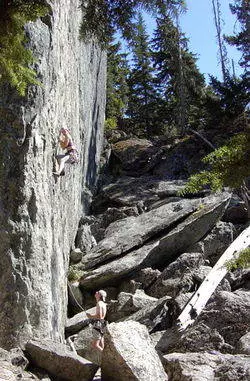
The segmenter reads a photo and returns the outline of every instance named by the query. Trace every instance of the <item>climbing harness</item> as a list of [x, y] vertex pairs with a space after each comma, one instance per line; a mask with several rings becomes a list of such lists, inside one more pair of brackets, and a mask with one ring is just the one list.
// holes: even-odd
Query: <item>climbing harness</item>
[[[103, 319], [88, 318], [88, 325], [91, 325], [93, 329], [94, 329], [100, 333], [102, 336], [104, 333], [107, 325], [107, 321]], [[70, 283], [67, 280], [67, 282], [71, 295], [73, 298], [76, 304], [82, 311], [82, 312], [86, 312], [85, 311], [82, 307], [78, 302], [75, 297], [72, 290]]]

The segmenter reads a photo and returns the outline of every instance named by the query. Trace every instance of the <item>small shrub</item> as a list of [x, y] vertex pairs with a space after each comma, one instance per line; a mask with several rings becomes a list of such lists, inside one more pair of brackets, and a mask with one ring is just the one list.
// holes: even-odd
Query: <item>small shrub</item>
[[109, 117], [111, 118], [107, 118], [105, 121], [105, 130], [113, 130], [117, 128], [117, 119], [114, 117]]
[[233, 259], [229, 261], [227, 261], [226, 266], [226, 267], [228, 270], [229, 271], [236, 269], [241, 268], [241, 269], [250, 267], [250, 247], [247, 248], [241, 251], [237, 259]]
[[70, 267], [68, 271], [68, 280], [69, 282], [73, 282], [77, 281], [83, 276], [84, 272], [83, 270], [79, 269], [79, 268], [74, 266], [70, 266]]

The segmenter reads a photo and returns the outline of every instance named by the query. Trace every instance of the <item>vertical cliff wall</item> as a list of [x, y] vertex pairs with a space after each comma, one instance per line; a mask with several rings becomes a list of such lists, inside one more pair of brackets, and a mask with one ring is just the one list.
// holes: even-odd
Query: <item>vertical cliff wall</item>
[[[104, 119], [106, 56], [94, 42], [84, 43], [79, 40], [79, 29], [82, 16], [78, 1], [72, 0], [48, 1], [53, 12], [42, 20], [26, 25], [32, 49], [37, 60], [35, 65], [42, 87], [30, 87], [27, 98], [21, 99], [8, 88], [1, 89], [0, 100], [0, 119], [1, 141], [0, 166], [0, 346], [7, 349], [25, 341], [30, 337], [50, 337], [56, 340], [62, 338], [67, 306], [67, 280], [68, 256], [70, 249], [73, 244], [80, 216], [85, 212], [91, 191], [95, 184], [102, 141], [102, 131]], [[59, 151], [57, 145], [58, 131], [62, 126], [70, 129], [80, 153], [80, 165], [67, 166], [65, 177], [55, 178], [52, 174], [54, 157]]]

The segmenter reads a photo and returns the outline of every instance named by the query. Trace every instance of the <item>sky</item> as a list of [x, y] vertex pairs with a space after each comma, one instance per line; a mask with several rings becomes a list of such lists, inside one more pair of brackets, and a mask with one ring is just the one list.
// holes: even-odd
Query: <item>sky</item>
[[[205, 76], [206, 80], [208, 80], [208, 74], [211, 74], [222, 80], [221, 69], [218, 58], [218, 50], [216, 42], [216, 32], [214, 24], [212, 9], [212, 0], [186, 0], [187, 8], [188, 8], [186, 13], [182, 15], [180, 21], [182, 30], [189, 39], [189, 50], [196, 54], [198, 59], [197, 64], [200, 70]], [[222, 30], [223, 34], [229, 35], [233, 34], [237, 27], [236, 19], [229, 9], [229, 3], [233, 3], [233, 0], [220, 0], [221, 6], [221, 12], [224, 23], [222, 26]], [[236, 75], [240, 75], [243, 71], [238, 64], [241, 55], [235, 47], [232, 47], [226, 44], [230, 66], [233, 58], [234, 62]], [[146, 21], [148, 28], [148, 32], [152, 33], [154, 25], [150, 17], [146, 16]]]
[[[186, 35], [189, 39], [189, 49], [198, 55], [198, 59], [197, 64], [201, 71], [207, 78], [207, 74], [212, 74], [221, 79], [221, 70], [218, 58], [216, 40], [216, 32], [214, 24], [212, 9], [212, 0], [188, 0], [186, 1], [188, 9], [186, 13], [181, 18], [181, 26]], [[235, 16], [231, 12], [229, 8], [229, 4], [233, 0], [220, 0], [222, 17], [224, 21], [223, 30], [223, 34], [229, 35], [234, 33], [235, 28], [237, 31], [237, 25]], [[241, 55], [237, 49], [226, 44], [229, 61], [234, 60], [236, 74], [241, 74], [241, 69], [238, 64]]]

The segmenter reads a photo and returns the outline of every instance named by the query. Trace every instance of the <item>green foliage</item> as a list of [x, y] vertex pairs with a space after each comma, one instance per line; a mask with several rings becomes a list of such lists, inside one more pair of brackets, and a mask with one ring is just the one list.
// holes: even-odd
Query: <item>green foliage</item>
[[68, 274], [68, 281], [71, 282], [77, 281], [83, 276], [84, 272], [84, 271], [80, 269], [76, 266], [73, 265], [69, 267]]
[[167, 115], [171, 118], [168, 121], [169, 125], [173, 123], [178, 126], [179, 130], [183, 130], [188, 123], [194, 126], [200, 117], [201, 102], [203, 95], [205, 83], [204, 78], [200, 73], [196, 65], [196, 58], [188, 49], [187, 45], [188, 41], [184, 34], [180, 32], [179, 27], [174, 24], [174, 20], [167, 14], [162, 13], [157, 19], [157, 28], [154, 35], [153, 44], [153, 53], [154, 65], [157, 70], [157, 79], [161, 87], [161, 91], [165, 99], [167, 106], [170, 111]]
[[129, 70], [128, 65], [126, 59], [126, 55], [119, 53], [120, 45], [119, 43], [115, 44], [110, 42], [107, 53], [108, 60], [107, 65], [107, 83], [106, 120], [106, 124], [105, 122], [107, 128], [115, 128], [114, 125], [118, 126], [117, 125], [118, 121], [123, 115], [126, 108], [127, 102], [128, 92], [127, 77]]
[[249, 57], [250, 44], [249, 37], [249, 20], [250, 4], [249, 0], [234, 0], [234, 4], [230, 4], [230, 8], [233, 14], [235, 14], [240, 24], [241, 29], [238, 33], [233, 36], [226, 36], [225, 38], [227, 42], [231, 45], [235, 45], [238, 49], [238, 50], [242, 52], [242, 58], [240, 64], [243, 68], [244, 66], [247, 72]]
[[135, 26], [135, 22], [134, 20], [137, 12], [143, 9], [149, 12], [155, 12], [163, 8], [169, 7], [176, 8], [185, 3], [183, 0], [132, 0], [128, 1], [120, 0], [87, 0], [89, 1], [81, 0], [81, 6], [84, 14], [80, 32], [82, 38], [87, 40], [91, 37], [95, 36], [97, 40], [105, 46], [115, 31], [120, 31], [124, 38], [130, 39]]
[[203, 161], [211, 166], [211, 170], [203, 171], [190, 177], [188, 182], [182, 193], [194, 193], [209, 185], [213, 191], [221, 190], [225, 186], [236, 188], [241, 186], [244, 179], [250, 175], [250, 168], [249, 164], [250, 158], [250, 129], [248, 128], [244, 133], [240, 133], [231, 138], [228, 143], [224, 145], [205, 157]]
[[141, 14], [138, 15], [137, 23], [131, 45], [133, 64], [128, 80], [129, 91], [128, 106], [126, 113], [129, 117], [135, 133], [142, 133], [148, 136], [154, 134], [154, 126], [158, 124], [157, 113], [155, 112], [158, 108], [159, 95], [157, 91], [157, 87], [155, 81], [151, 58], [152, 54], [149, 45], [149, 37], [146, 31], [146, 26]]
[[249, 101], [249, 97], [247, 93], [248, 83], [246, 79], [240, 79], [227, 77], [226, 81], [221, 82], [214, 77], [210, 75], [210, 86], [212, 90], [216, 100], [217, 106], [216, 106], [214, 101], [210, 111], [212, 115], [215, 111], [214, 107], [218, 107], [217, 108], [217, 112], [219, 112], [219, 118], [221, 119], [227, 117], [230, 121], [232, 118], [236, 118], [243, 113]]
[[29, 65], [34, 62], [33, 53], [24, 46], [27, 41], [24, 29], [25, 24], [30, 21], [34, 21], [39, 17], [43, 16], [49, 11], [44, 1], [13, 0], [12, 2], [4, 1], [1, 7], [0, 26], [0, 44], [1, 48], [0, 55], [0, 81], [3, 82], [7, 81], [14, 87], [15, 87], [20, 95], [24, 96], [28, 85], [31, 84], [40, 84], [37, 80], [35, 71], [29, 68]]
[[117, 119], [114, 117], [109, 117], [111, 118], [107, 118], [105, 121], [105, 130], [112, 130], [117, 128]]
[[227, 270], [230, 271], [232, 270], [242, 268], [240, 269], [249, 268], [250, 266], [250, 249], [249, 247], [241, 251], [237, 259], [233, 259], [227, 262], [226, 265]]

